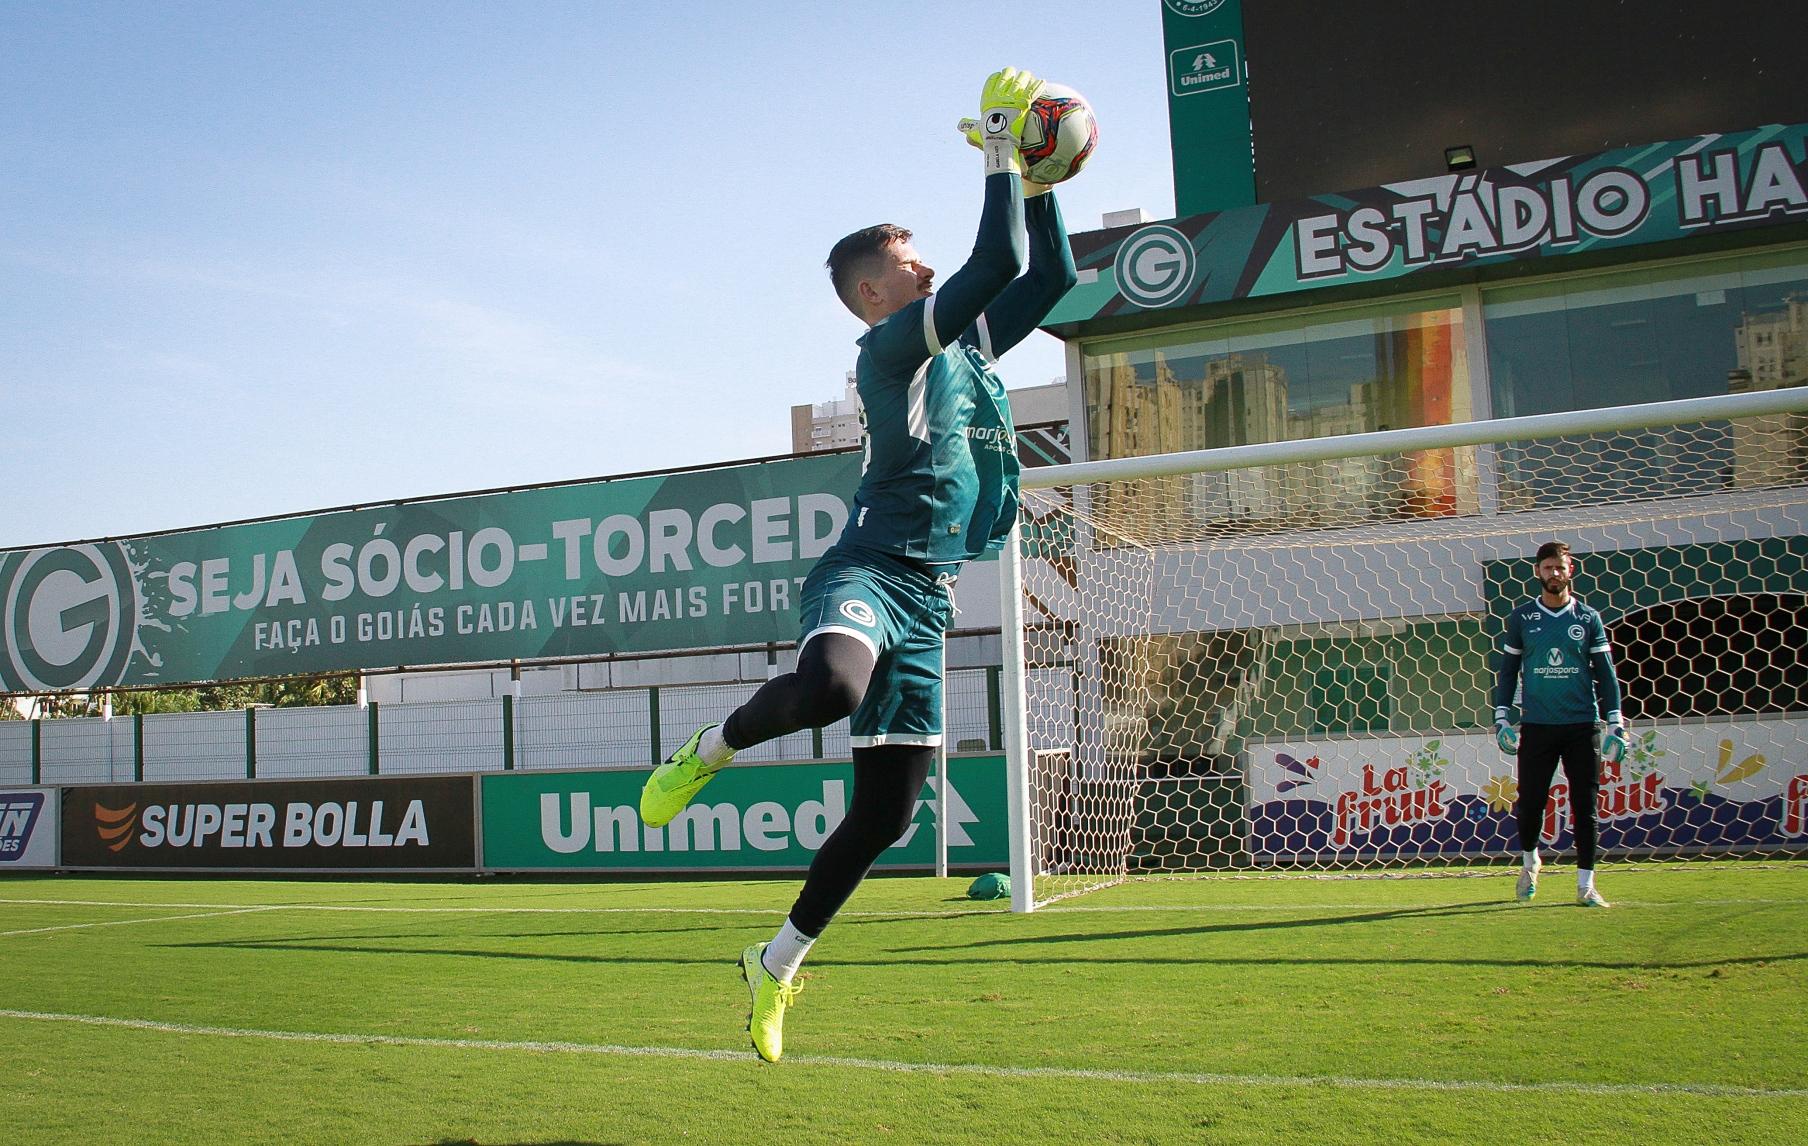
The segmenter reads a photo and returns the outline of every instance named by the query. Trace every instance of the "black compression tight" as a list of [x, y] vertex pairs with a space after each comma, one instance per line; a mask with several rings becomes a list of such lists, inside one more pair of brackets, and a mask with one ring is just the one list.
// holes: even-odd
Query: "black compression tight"
[[875, 662], [872, 652], [860, 641], [843, 633], [827, 632], [808, 640], [800, 654], [795, 671], [771, 679], [725, 721], [721, 734], [729, 746], [738, 751], [803, 729], [823, 727], [851, 715], [863, 699]]
[[913, 745], [888, 745], [853, 749], [854, 788], [847, 814], [818, 852], [789, 918], [794, 927], [806, 936], [819, 936], [862, 880], [878, 857], [908, 830], [935, 756], [934, 747]]
[[[907, 831], [936, 753], [932, 746], [884, 745], [853, 750], [854, 787], [846, 815], [818, 852], [789, 918], [804, 935], [819, 936], [880, 855]], [[829, 632], [811, 639], [801, 652], [795, 671], [770, 680], [724, 722], [723, 738], [736, 751], [806, 728], [822, 727], [849, 716], [862, 702], [875, 662], [865, 643], [845, 634]]]

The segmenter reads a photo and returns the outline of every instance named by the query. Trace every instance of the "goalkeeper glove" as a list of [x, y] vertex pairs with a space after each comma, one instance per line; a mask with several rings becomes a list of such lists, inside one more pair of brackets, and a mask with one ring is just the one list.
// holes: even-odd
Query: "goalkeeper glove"
[[1506, 721], [1498, 721], [1496, 726], [1497, 730], [1496, 738], [1498, 746], [1503, 753], [1510, 755], [1516, 754], [1519, 744], [1519, 731]]
[[1028, 72], [1005, 68], [989, 76], [982, 91], [979, 120], [967, 128], [968, 121], [962, 121], [962, 130], [985, 154], [985, 171], [988, 176], [998, 172], [1024, 173], [1020, 152], [1021, 137], [1028, 118], [1029, 108], [1045, 83]]
[[1623, 725], [1617, 724], [1609, 727], [1602, 745], [1602, 758], [1606, 763], [1617, 764], [1623, 762], [1628, 746], [1626, 730]]
[[[979, 132], [980, 121], [970, 118], [964, 118], [957, 122], [957, 128], [973, 147], [983, 149], [984, 145]], [[1051, 191], [1053, 185], [1034, 181], [1025, 176], [1021, 181], [1023, 194], [1026, 199]]]

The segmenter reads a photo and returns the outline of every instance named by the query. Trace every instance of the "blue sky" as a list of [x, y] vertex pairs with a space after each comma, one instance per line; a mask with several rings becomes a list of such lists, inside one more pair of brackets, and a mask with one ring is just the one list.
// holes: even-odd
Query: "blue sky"
[[[954, 132], [990, 69], [1012, 63], [1085, 91], [1100, 115], [1101, 145], [1087, 171], [1060, 191], [1070, 230], [1096, 229], [1102, 211], [1138, 206], [1161, 218], [1173, 212], [1158, 0], [1112, 0], [1069, 10], [1041, 3], [337, 3], [11, 3], [0, 4], [0, 142], [9, 170], [0, 180], [0, 548], [133, 533], [352, 503], [696, 464], [787, 451], [789, 405], [837, 397], [861, 327], [833, 298], [821, 261], [842, 233], [882, 220], [908, 225], [937, 272], [950, 273], [969, 251], [981, 193], [980, 158]], [[1011, 386], [1046, 383], [1064, 372], [1060, 343], [1039, 334], [1003, 360]]]

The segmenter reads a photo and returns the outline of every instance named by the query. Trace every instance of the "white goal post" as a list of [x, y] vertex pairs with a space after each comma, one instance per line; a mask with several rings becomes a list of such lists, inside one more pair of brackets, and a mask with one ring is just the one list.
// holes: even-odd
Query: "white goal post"
[[[1531, 595], [1528, 560], [1541, 540], [1564, 539], [1578, 556], [1577, 595], [1602, 612], [1613, 641], [1634, 742], [1625, 764], [1604, 769], [1598, 812], [1605, 857], [1808, 853], [1808, 447], [1808, 387], [1025, 469], [1022, 519], [1001, 563], [1005, 751], [1008, 758], [1012, 910], [1023, 911], [1142, 872], [1493, 864], [1513, 853], [1513, 769], [1491, 738], [1494, 653], [1505, 612]], [[1560, 854], [1568, 843], [1561, 784], [1540, 837]]]

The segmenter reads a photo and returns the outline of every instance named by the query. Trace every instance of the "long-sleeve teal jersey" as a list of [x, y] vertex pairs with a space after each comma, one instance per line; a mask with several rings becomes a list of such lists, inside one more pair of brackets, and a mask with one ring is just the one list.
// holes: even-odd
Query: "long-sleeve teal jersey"
[[1513, 698], [1514, 684], [1523, 671], [1521, 707], [1523, 721], [1530, 724], [1583, 724], [1603, 720], [1612, 726], [1622, 723], [1621, 692], [1611, 661], [1611, 648], [1600, 613], [1572, 597], [1562, 610], [1551, 611], [1536, 597], [1516, 607], [1507, 619], [1501, 648], [1502, 660], [1495, 691], [1496, 717], [1505, 720]]
[[[909, 304], [872, 327], [860, 338], [855, 380], [866, 422], [866, 463], [841, 545], [896, 554], [931, 563], [960, 563], [1001, 547], [1017, 516], [1019, 471], [1014, 428], [1005, 388], [994, 368], [995, 359], [1031, 333], [1076, 280], [1062, 217], [1051, 193], [1024, 200], [1016, 174], [997, 174], [987, 177], [985, 204], [974, 252], [938, 293]], [[1028, 271], [1023, 273], [1022, 233], [1028, 229]]]

